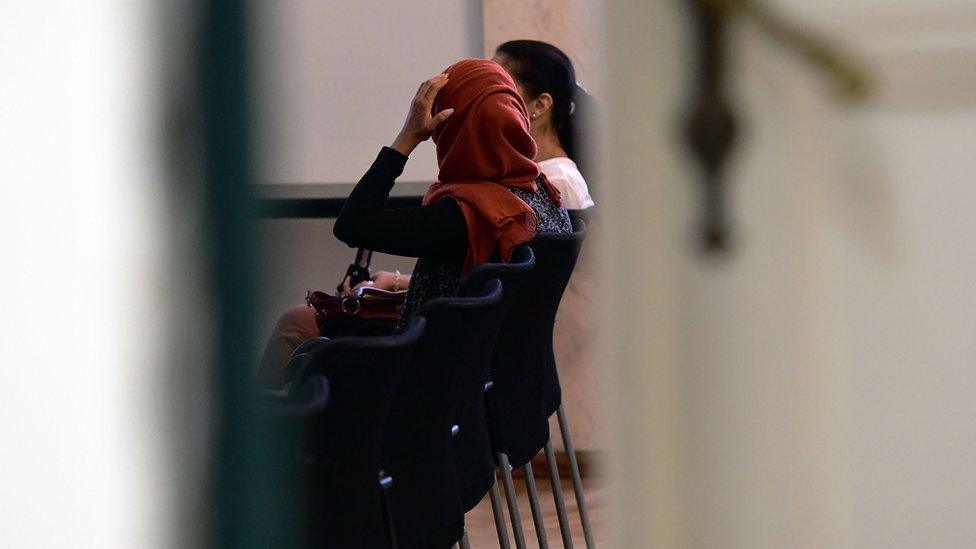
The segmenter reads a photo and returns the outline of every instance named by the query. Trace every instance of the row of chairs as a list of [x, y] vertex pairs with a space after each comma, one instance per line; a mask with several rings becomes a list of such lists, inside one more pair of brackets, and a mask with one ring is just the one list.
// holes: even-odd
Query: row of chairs
[[[511, 547], [506, 521], [510, 523], [516, 548], [527, 545], [511, 470], [523, 467], [539, 547], [549, 547], [531, 464], [532, 458], [544, 449], [564, 547], [574, 546], [549, 431], [549, 418], [556, 412], [570, 467], [587, 548], [594, 546], [567, 422], [563, 410], [552, 345], [554, 318], [585, 237], [585, 223], [575, 219], [573, 234], [541, 236], [515, 251], [509, 263], [479, 265], [462, 281], [457, 297], [434, 299], [424, 305], [398, 336], [318, 339], [303, 343], [296, 351], [286, 374], [293, 390], [271, 402], [276, 430], [289, 435], [294, 447], [280, 453], [277, 469], [291, 499], [283, 505], [294, 514], [277, 539], [301, 546], [427, 548], [468, 547], [463, 517], [489, 493], [500, 547]], [[507, 505], [502, 504], [495, 471], [502, 473]]]

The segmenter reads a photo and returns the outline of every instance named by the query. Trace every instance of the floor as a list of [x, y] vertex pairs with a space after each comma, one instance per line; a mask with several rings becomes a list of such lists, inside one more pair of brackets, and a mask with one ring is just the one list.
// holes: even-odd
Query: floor
[[[487, 495], [480, 505], [468, 513], [465, 520], [472, 549], [487, 549], [499, 547], [489, 499]], [[585, 478], [584, 482], [586, 506], [593, 531], [595, 545], [602, 548], [608, 547], [605, 529], [607, 497], [606, 489], [599, 485], [599, 479]], [[536, 473], [536, 483], [542, 508], [548, 545], [551, 549], [563, 548], [551, 489], [548, 479]], [[515, 479], [519, 510], [522, 519], [527, 547], [532, 548], [539, 547], [532, 519], [531, 511], [523, 479]], [[586, 547], [573, 489], [569, 479], [563, 479], [562, 488], [570, 519], [574, 547], [581, 549]], [[510, 521], [506, 527], [511, 541], [513, 534]], [[504, 489], [499, 479], [499, 486], [504, 505]], [[514, 541], [510, 547], [515, 548]], [[508, 514], [506, 505], [506, 519]]]

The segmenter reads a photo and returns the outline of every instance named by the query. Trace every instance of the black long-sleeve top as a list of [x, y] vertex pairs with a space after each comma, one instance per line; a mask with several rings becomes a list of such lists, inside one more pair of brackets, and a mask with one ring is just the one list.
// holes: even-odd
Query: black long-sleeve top
[[397, 177], [402, 173], [407, 157], [392, 148], [384, 147], [345, 201], [334, 226], [333, 233], [340, 240], [350, 246], [394, 255], [455, 260], [464, 256], [468, 243], [465, 219], [456, 201], [447, 197], [429, 205], [409, 208], [386, 209], [386, 201]]

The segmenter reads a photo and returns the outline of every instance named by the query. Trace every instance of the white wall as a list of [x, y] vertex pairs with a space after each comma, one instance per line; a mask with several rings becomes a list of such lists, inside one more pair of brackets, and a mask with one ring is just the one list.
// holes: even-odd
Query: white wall
[[851, 523], [853, 544], [858, 547], [959, 547], [976, 545], [976, 522], [972, 521], [976, 496], [976, 370], [976, 346], [971, 335], [976, 318], [976, 251], [973, 210], [976, 203], [974, 139], [976, 135], [976, 73], [965, 68], [976, 67], [976, 6], [969, 2], [848, 2], [819, 10], [823, 25], [861, 51], [876, 75], [879, 92], [865, 109], [832, 112], [825, 123], [830, 132], [829, 159], [834, 171], [825, 178], [826, 208], [823, 244], [833, 246], [830, 287], [835, 293], [838, 329], [843, 345], [849, 408]]
[[160, 53], [151, 37], [168, 31], [151, 2], [100, 2], [5, 5], [0, 24], [0, 151], [0, 175], [4, 188], [0, 208], [0, 245], [4, 266], [0, 279], [0, 385], [5, 389], [0, 408], [0, 547], [54, 547], [152, 548], [179, 545], [174, 497], [183, 491], [183, 471], [176, 475], [170, 450], [184, 440], [169, 432], [167, 344], [164, 324], [173, 311], [167, 292], [169, 240], [161, 192], [164, 171], [159, 152], [157, 115]]
[[976, 108], [958, 112], [875, 112], [856, 121], [877, 145], [873, 178], [851, 184], [885, 189], [880, 197], [885, 209], [877, 211], [863, 203], [852, 208], [850, 222], [872, 231], [845, 245], [844, 328], [850, 344], [850, 385], [853, 396], [851, 432], [857, 539], [863, 547], [961, 547], [976, 544], [976, 420], [976, 338], [972, 337], [976, 316], [976, 256], [973, 239], [976, 234], [973, 138], [976, 134]]
[[[481, 57], [480, 0], [431, 0], [400, 2], [377, 0], [336, 1], [290, 0], [279, 2], [254, 2], [252, 55], [254, 63], [257, 135], [261, 138], [259, 149], [260, 168], [257, 179], [261, 183], [355, 183], [383, 145], [389, 144], [399, 130], [408, 107], [420, 83], [462, 57]], [[406, 181], [433, 181], [437, 173], [432, 146], [427, 142], [413, 154], [402, 178]]]

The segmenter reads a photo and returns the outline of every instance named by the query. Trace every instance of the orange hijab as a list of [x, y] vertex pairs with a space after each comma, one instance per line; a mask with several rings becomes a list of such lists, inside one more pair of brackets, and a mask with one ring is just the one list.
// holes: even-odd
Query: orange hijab
[[[538, 148], [530, 135], [527, 109], [508, 73], [495, 62], [478, 59], [466, 59], [453, 64], [444, 71], [450, 77], [448, 82], [438, 93], [433, 104], [433, 114], [448, 108], [455, 108], [453, 114], [436, 128], [433, 134], [439, 167], [439, 181], [429, 188], [422, 201], [426, 205], [448, 196], [456, 200], [466, 221], [469, 245], [462, 270], [464, 274], [474, 267], [488, 261], [497, 248], [502, 261], [508, 261], [514, 248], [534, 238], [537, 228], [537, 218], [533, 209], [508, 189], [513, 187], [536, 193], [538, 189], [536, 179], [540, 177], [540, 169], [533, 159]], [[557, 205], [561, 204], [558, 190], [542, 175], [541, 179], [550, 198]]]

